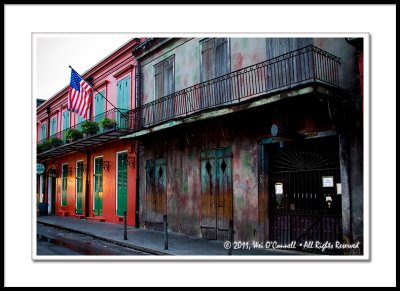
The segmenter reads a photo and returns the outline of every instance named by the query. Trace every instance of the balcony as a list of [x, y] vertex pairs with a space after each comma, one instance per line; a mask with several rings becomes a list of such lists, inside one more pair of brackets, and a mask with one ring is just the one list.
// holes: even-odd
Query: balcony
[[[136, 132], [143, 130], [150, 131], [152, 127], [171, 121], [179, 121], [191, 116], [195, 117], [204, 112], [227, 108], [257, 100], [264, 99], [284, 91], [315, 85], [320, 85], [326, 88], [334, 89], [339, 87], [338, 67], [340, 62], [339, 58], [310, 44], [310, 46], [305, 47], [230, 73], [192, 86], [176, 92], [144, 105], [129, 112], [129, 118], [133, 121], [131, 131]], [[138, 136], [135, 134], [130, 134], [125, 138]]]
[[303, 94], [322, 89], [332, 92], [339, 88], [339, 78], [338, 74], [340, 61], [338, 57], [311, 45], [236, 71], [192, 86], [173, 93], [129, 111], [116, 108], [94, 117], [90, 120], [99, 123], [106, 118], [117, 121], [115, 125], [108, 128], [100, 126], [97, 132], [73, 140], [66, 137], [69, 130], [82, 128], [83, 122], [58, 133], [46, 140], [38, 142], [37, 159], [42, 160], [77, 151], [82, 151], [87, 148], [121, 138], [134, 138], [156, 130], [162, 129], [183, 123], [198, 120], [229, 113], [239, 109], [245, 109], [263, 105], [278, 99], [273, 96], [288, 95], [297, 90], [303, 90]]
[[43, 160], [76, 151], [80, 151], [92, 146], [98, 145], [107, 142], [117, 139], [122, 135], [127, 134], [133, 126], [130, 124], [128, 111], [121, 109], [115, 108], [93, 117], [87, 121], [82, 122], [55, 134], [44, 140], [38, 141], [37, 146], [37, 160]]

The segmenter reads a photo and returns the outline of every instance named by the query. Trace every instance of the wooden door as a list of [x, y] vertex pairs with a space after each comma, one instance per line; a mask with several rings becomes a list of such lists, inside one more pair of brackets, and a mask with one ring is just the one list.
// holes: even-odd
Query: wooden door
[[202, 209], [201, 226], [202, 237], [208, 239], [228, 240], [228, 236], [229, 220], [233, 219], [232, 216], [232, 197], [233, 193], [232, 186], [232, 165], [231, 148], [226, 148], [224, 149], [219, 149], [203, 151], [201, 154], [201, 202]]

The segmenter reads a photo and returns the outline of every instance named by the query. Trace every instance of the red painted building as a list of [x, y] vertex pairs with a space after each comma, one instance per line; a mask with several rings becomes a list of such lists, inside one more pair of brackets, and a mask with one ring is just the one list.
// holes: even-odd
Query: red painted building
[[127, 223], [134, 226], [136, 222], [136, 147], [133, 141], [119, 140], [120, 136], [126, 134], [134, 121], [130, 117], [129, 111], [135, 108], [135, 87], [136, 62], [131, 50], [140, 43], [140, 39], [132, 39], [86, 72], [82, 74], [83, 78], [93, 85], [92, 103], [87, 121], [73, 112], [67, 111], [67, 104], [69, 84], [48, 100], [37, 107], [37, 162], [45, 165], [45, 172], [37, 177], [37, 191], [41, 210], [50, 213], [63, 216], [74, 216], [78, 218], [85, 218], [118, 223], [123, 221], [124, 210], [127, 214]]

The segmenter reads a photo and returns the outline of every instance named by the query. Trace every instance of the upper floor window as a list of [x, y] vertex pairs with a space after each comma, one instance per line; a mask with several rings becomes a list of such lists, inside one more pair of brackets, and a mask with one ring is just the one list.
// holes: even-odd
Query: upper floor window
[[172, 56], [167, 59], [159, 63], [154, 67], [155, 77], [154, 76], [155, 84], [155, 99], [158, 99], [168, 95], [174, 92], [174, 56]]
[[41, 140], [45, 140], [46, 138], [46, 125], [44, 122], [41, 126], [40, 139]]
[[[118, 110], [116, 113], [116, 120], [118, 128], [127, 128], [129, 116], [127, 112], [130, 109], [131, 77], [127, 76], [117, 82], [117, 106]], [[97, 106], [96, 113], [102, 111], [104, 114], [104, 109], [105, 103], [102, 103], [106, 100], [100, 95], [95, 95], [98, 96], [97, 102], [98, 100]], [[101, 116], [96, 117], [96, 121], [100, 121], [104, 118]]]
[[[207, 39], [201, 42], [201, 82], [203, 82], [228, 74], [230, 70], [228, 52], [228, 38], [213, 38], [211, 39]], [[231, 84], [230, 79], [221, 78], [215, 82], [210, 82], [201, 87], [200, 91], [201, 95], [200, 104], [201, 108], [206, 108], [221, 105], [231, 101]]]
[[205, 40], [201, 44], [201, 82], [203, 82], [229, 73], [228, 43], [228, 38], [213, 38]]
[[50, 123], [50, 136], [52, 136], [56, 134], [57, 132], [57, 116], [55, 116], [51, 118]]
[[[104, 114], [105, 110], [105, 105], [106, 91], [104, 90], [99, 93], [95, 94], [94, 99], [94, 112], [95, 122], [99, 122], [105, 118]], [[126, 92], [124, 98], [129, 99], [129, 92], [128, 88], [129, 84], [125, 84]], [[122, 87], [122, 84], [118, 84], [118, 94], [120, 94], [118, 100], [116, 100], [120, 102], [123, 97], [121, 96], [120, 87]], [[129, 109], [129, 104], [129, 100], [125, 100], [124, 100], [126, 104], [122, 104], [122, 106], [128, 107], [123, 109]]]

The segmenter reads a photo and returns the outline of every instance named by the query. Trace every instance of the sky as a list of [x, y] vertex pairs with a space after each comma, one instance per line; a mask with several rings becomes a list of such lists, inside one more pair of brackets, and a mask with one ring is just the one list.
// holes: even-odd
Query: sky
[[95, 65], [136, 35], [130, 34], [33, 34], [33, 74], [36, 79], [33, 85], [34, 89], [33, 96], [34, 99], [49, 99], [69, 84], [70, 78], [70, 64], [78, 73], [82, 74]]

